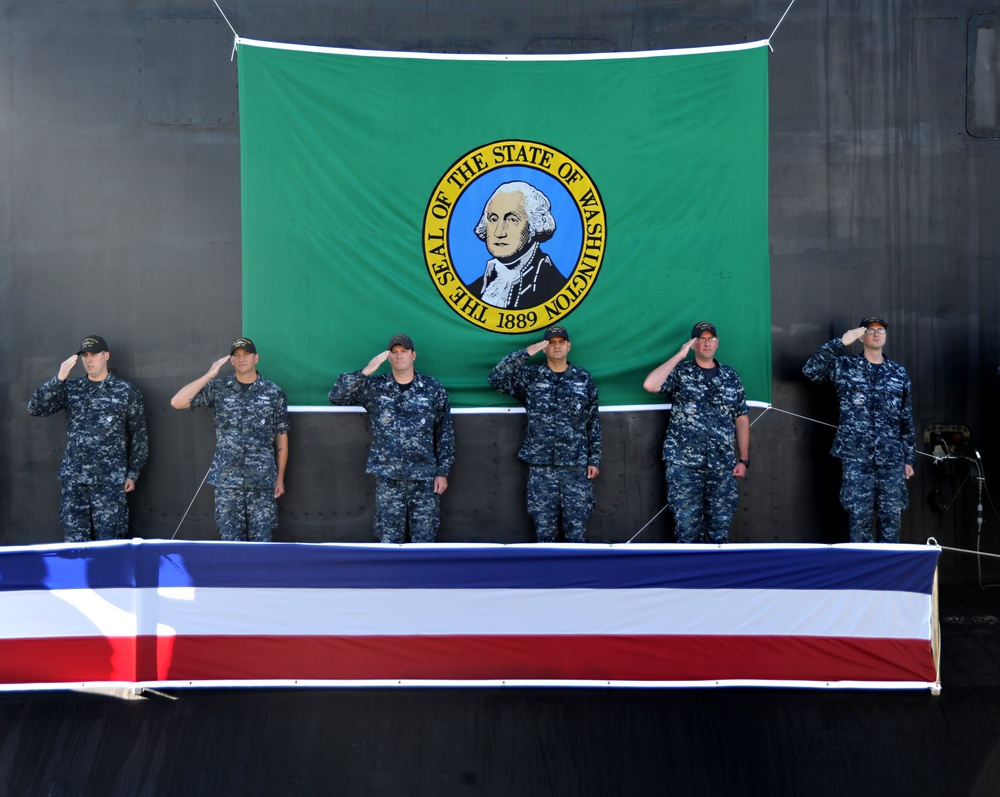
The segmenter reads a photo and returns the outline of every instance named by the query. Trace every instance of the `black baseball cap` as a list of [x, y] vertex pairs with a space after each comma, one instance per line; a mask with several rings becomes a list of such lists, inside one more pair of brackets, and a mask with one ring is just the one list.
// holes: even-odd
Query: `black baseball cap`
[[871, 315], [862, 319], [859, 325], [861, 327], [867, 327], [874, 323], [881, 324], [885, 329], [889, 328], [883, 317], [876, 315]]
[[257, 350], [253, 341], [248, 338], [240, 337], [233, 341], [231, 345], [231, 351], [230, 356], [234, 355], [238, 349], [243, 349], [250, 354], [257, 354]]
[[393, 346], [398, 345], [402, 346], [408, 350], [414, 350], [413, 342], [409, 336], [402, 334], [395, 334], [390, 340], [387, 347], [387, 350], [391, 350]]
[[565, 327], [556, 325], [557, 326], [552, 326], [547, 329], [544, 334], [544, 340], [547, 341], [555, 337], [561, 337], [568, 341], [570, 340], [569, 334]]
[[94, 335], [95, 336], [89, 336], [83, 339], [80, 345], [80, 350], [76, 353], [79, 355], [85, 352], [109, 352], [109, 348], [107, 343], [103, 337]]
[[714, 337], [718, 336], [716, 328], [712, 323], [705, 321], [701, 321], [694, 325], [691, 332], [691, 338], [699, 338], [704, 331], [710, 331]]

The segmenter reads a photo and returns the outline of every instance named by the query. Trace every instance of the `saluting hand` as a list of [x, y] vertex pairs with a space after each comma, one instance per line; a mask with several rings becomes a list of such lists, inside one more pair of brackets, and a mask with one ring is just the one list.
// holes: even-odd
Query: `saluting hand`
[[678, 354], [683, 358], [685, 357], [692, 347], [697, 339], [698, 338], [691, 338], [679, 349]]
[[58, 373], [58, 377], [59, 381], [65, 381], [75, 365], [78, 359], [78, 354], [73, 354], [61, 363]]
[[548, 340], [543, 340], [530, 345], [526, 349], [528, 356], [533, 356], [539, 352], [544, 350], [548, 344]]
[[842, 345], [849, 346], [854, 342], [862, 338], [867, 328], [863, 326], [861, 327], [855, 328], [845, 332], [841, 339]]
[[218, 375], [222, 366], [231, 359], [229, 356], [225, 356], [213, 362], [213, 363], [206, 375], [213, 380]]
[[370, 376], [388, 359], [390, 352], [386, 350], [381, 352], [372, 358], [362, 371], [365, 376]]

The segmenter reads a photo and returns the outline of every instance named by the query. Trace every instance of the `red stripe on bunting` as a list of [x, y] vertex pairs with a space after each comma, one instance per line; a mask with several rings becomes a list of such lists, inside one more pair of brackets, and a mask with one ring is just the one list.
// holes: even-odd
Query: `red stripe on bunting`
[[230, 636], [140, 637], [134, 649], [131, 639], [67, 638], [0, 641], [0, 683], [52, 683], [93, 681], [318, 680], [457, 680], [709, 681], [713, 680], [935, 682], [937, 677], [931, 647], [928, 640], [763, 636], [508, 636], [358, 636], [336, 637], [292, 636]]
[[116, 638], [89, 636], [0, 640], [0, 683], [64, 683], [106, 681], [122, 681], [131, 682], [136, 680], [136, 640], [132, 637]]

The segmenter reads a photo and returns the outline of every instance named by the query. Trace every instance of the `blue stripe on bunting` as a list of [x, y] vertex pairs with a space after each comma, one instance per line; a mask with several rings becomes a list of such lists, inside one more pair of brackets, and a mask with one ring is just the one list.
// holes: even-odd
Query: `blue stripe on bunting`
[[276, 543], [272, 544], [192, 542], [123, 542], [119, 544], [0, 551], [0, 591], [79, 588], [174, 587], [445, 589], [493, 588], [498, 589], [632, 589], [636, 588], [731, 589], [889, 590], [930, 594], [940, 551], [933, 547], [917, 550], [903, 548], [771, 547], [698, 550], [672, 546], [656, 549], [619, 546], [614, 548], [458, 546], [396, 547]]

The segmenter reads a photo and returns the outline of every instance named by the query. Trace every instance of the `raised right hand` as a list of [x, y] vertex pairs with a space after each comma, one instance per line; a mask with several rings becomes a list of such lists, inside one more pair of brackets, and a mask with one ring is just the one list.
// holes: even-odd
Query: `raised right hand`
[[65, 381], [75, 365], [78, 359], [78, 354], [73, 354], [61, 363], [58, 373], [58, 377], [59, 381]]

